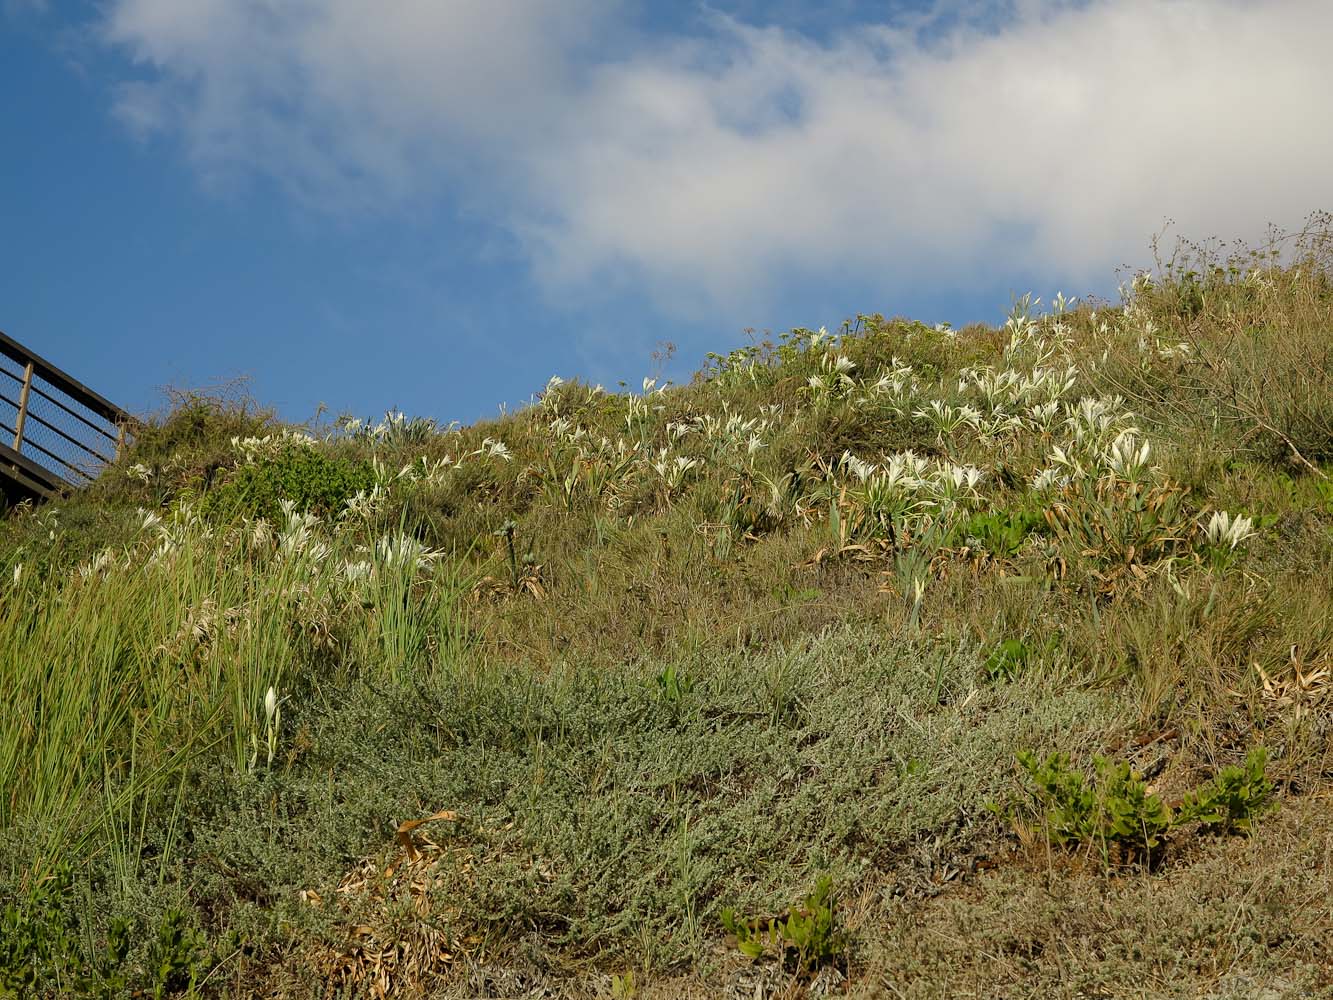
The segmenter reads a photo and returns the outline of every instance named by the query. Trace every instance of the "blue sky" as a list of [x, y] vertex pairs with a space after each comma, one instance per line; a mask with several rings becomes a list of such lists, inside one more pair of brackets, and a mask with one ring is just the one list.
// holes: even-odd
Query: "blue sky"
[[319, 404], [369, 417], [389, 409], [467, 422], [525, 402], [552, 375], [638, 383], [659, 340], [680, 347], [666, 374], [686, 379], [708, 352], [738, 346], [744, 329], [832, 326], [862, 310], [935, 321], [1000, 320], [1014, 292], [1115, 295], [1118, 265], [1149, 265], [1148, 239], [1171, 218], [1182, 235], [1257, 238], [1269, 221], [1289, 228], [1330, 203], [1333, 133], [1319, 126], [1333, 79], [1322, 41], [1333, 36], [1333, 5], [1319, 0], [1015, 0], [1009, 3], [725, 2], [418, 0], [0, 0], [0, 327], [135, 412], [160, 409], [163, 386], [196, 387], [246, 376], [253, 396], [293, 421], [311, 418]]

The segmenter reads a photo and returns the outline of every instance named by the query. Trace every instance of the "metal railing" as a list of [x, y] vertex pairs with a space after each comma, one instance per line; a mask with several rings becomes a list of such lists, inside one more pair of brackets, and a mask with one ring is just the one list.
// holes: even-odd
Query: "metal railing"
[[4, 334], [0, 332], [0, 474], [20, 493], [50, 496], [92, 481], [101, 469], [120, 455], [139, 425], [138, 420], [62, 370]]

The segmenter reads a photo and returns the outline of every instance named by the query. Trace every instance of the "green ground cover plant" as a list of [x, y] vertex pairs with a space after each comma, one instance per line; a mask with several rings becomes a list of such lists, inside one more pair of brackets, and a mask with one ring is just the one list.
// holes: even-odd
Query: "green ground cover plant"
[[1266, 776], [1267, 754], [1261, 747], [1248, 753], [1243, 765], [1227, 765], [1211, 782], [1187, 794], [1180, 807], [1178, 818], [1181, 822], [1198, 821], [1205, 830], [1223, 833], [1235, 831], [1250, 832], [1256, 819], [1276, 806], [1273, 783]]
[[[623, 392], [554, 377], [525, 408], [466, 428], [398, 414], [287, 427], [240, 394], [181, 394], [89, 489], [0, 520], [0, 858], [0, 982], [23, 996], [797, 996], [835, 989], [862, 996], [1238, 995], [1331, 989], [1333, 712], [1333, 549], [1330, 219], [1317, 215], [1274, 256], [1190, 246], [1124, 284], [1120, 303], [1018, 300], [1004, 324], [960, 329], [864, 314], [835, 331], [798, 329], [716, 356], [685, 386], [650, 378]], [[1021, 749], [1037, 821], [1014, 827], [1014, 755]], [[726, 940], [729, 931], [775, 959], [755, 964]]]
[[1272, 782], [1266, 777], [1266, 752], [1260, 747], [1247, 754], [1244, 766], [1228, 765], [1212, 780], [1186, 793], [1176, 810], [1162, 801], [1128, 762], [1093, 756], [1095, 777], [1090, 783], [1080, 771], [1071, 768], [1068, 756], [1057, 752], [1042, 760], [1029, 751], [1019, 751], [1017, 758], [1031, 785], [1032, 792], [1041, 811], [1040, 820], [1044, 833], [1057, 845], [1084, 844], [1097, 847], [1106, 863], [1110, 844], [1130, 850], [1130, 857], [1149, 859], [1167, 833], [1182, 825], [1198, 823], [1203, 831], [1219, 833], [1250, 832], [1255, 819], [1275, 807]]
[[755, 960], [761, 959], [770, 948], [781, 958], [784, 966], [799, 973], [808, 973], [839, 960], [847, 944], [837, 924], [836, 902], [831, 879], [826, 875], [819, 878], [813, 891], [787, 913], [767, 920], [738, 916], [731, 908], [723, 908], [720, 919], [723, 927], [736, 938], [737, 946], [744, 955]]

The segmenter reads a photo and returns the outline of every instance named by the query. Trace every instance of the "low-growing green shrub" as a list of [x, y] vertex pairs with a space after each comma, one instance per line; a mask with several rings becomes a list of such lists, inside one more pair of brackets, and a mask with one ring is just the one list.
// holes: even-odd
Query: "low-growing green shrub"
[[1112, 842], [1138, 854], [1156, 848], [1167, 833], [1182, 825], [1198, 822], [1204, 831], [1220, 833], [1251, 832], [1253, 819], [1276, 806], [1273, 786], [1266, 775], [1266, 752], [1258, 747], [1248, 754], [1244, 766], [1227, 766], [1214, 779], [1187, 794], [1175, 812], [1150, 791], [1142, 778], [1125, 761], [1112, 761], [1099, 755], [1093, 758], [1097, 778], [1090, 783], [1080, 771], [1071, 768], [1068, 755], [1053, 753], [1043, 761], [1030, 751], [1020, 751], [1016, 757], [1032, 783], [1034, 795], [1042, 811], [1043, 826], [1052, 841], [1062, 846], [1075, 843], [1099, 845], [1105, 857]]
[[1034, 794], [1043, 811], [1044, 828], [1056, 844], [1085, 843], [1098, 845], [1105, 856], [1110, 843], [1117, 843], [1134, 852], [1151, 851], [1171, 827], [1171, 810], [1154, 794], [1149, 794], [1145, 782], [1126, 762], [1115, 762], [1099, 755], [1094, 757], [1097, 779], [1090, 783], [1081, 772], [1072, 769], [1067, 754], [1053, 753], [1043, 761], [1029, 751], [1020, 751], [1017, 757], [1034, 786]]
[[795, 973], [808, 973], [824, 966], [837, 964], [844, 956], [848, 943], [846, 934], [838, 926], [831, 878], [826, 874], [818, 878], [815, 888], [800, 905], [785, 915], [763, 921], [758, 918], [739, 918], [732, 908], [722, 910], [721, 920], [725, 929], [736, 937], [737, 947], [750, 958], [758, 961], [771, 948], [782, 961], [785, 968]]
[[0, 998], [75, 997], [101, 1000], [124, 996], [163, 998], [190, 995], [220, 959], [208, 946], [203, 932], [191, 926], [180, 909], [167, 910], [154, 927], [116, 915], [107, 924], [100, 946], [89, 952], [90, 927], [85, 926], [89, 909], [76, 903], [70, 866], [62, 865], [36, 881], [27, 892], [0, 912]]
[[1226, 766], [1212, 781], [1187, 794], [1177, 813], [1177, 822], [1199, 821], [1205, 831], [1226, 834], [1234, 831], [1251, 832], [1253, 819], [1276, 807], [1273, 797], [1274, 788], [1266, 773], [1267, 755], [1262, 747], [1250, 751], [1243, 766]]
[[1027, 773], [1034, 787], [1033, 792], [1042, 809], [1045, 829], [1054, 842], [1061, 845], [1090, 840], [1096, 832], [1097, 795], [1082, 773], [1071, 769], [1067, 755], [1053, 752], [1045, 761], [1040, 761], [1032, 751], [1020, 751], [1017, 755], [1018, 762]]
[[35, 991], [38, 985], [49, 978], [60, 978], [67, 974], [66, 966], [76, 948], [72, 915], [65, 904], [70, 881], [68, 867], [62, 867], [45, 878], [37, 880], [24, 897], [8, 904], [0, 916], [0, 996], [17, 997]]
[[335, 513], [358, 492], [371, 489], [375, 484], [374, 470], [370, 463], [330, 455], [321, 449], [298, 445], [283, 448], [276, 457], [262, 459], [237, 467], [222, 484], [205, 493], [200, 505], [205, 514], [260, 516], [274, 523], [282, 521], [281, 500], [291, 501], [299, 512], [313, 512], [325, 516]]
[[1132, 847], [1150, 850], [1158, 846], [1163, 835], [1172, 827], [1172, 812], [1157, 795], [1149, 793], [1143, 778], [1124, 761], [1110, 761], [1100, 756], [1094, 759], [1098, 770], [1101, 813], [1101, 834], [1103, 841], [1114, 840]]
[[1001, 561], [1014, 558], [1027, 537], [1032, 533], [1044, 531], [1047, 526], [1042, 515], [1030, 510], [998, 510], [973, 515], [960, 523], [953, 532], [953, 543], [982, 549]]

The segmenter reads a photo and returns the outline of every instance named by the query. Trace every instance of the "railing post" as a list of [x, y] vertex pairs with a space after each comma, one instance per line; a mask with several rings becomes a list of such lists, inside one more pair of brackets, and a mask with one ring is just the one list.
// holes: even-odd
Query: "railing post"
[[34, 364], [30, 360], [25, 368], [15, 425], [15, 434], [12, 448], [16, 451], [21, 451], [21, 447], [25, 421], [27, 413], [30, 391], [34, 373]]
[[117, 434], [116, 451], [115, 456], [118, 461], [121, 457], [125, 446], [127, 434], [127, 428], [126, 424], [123, 420], [117, 423]]

